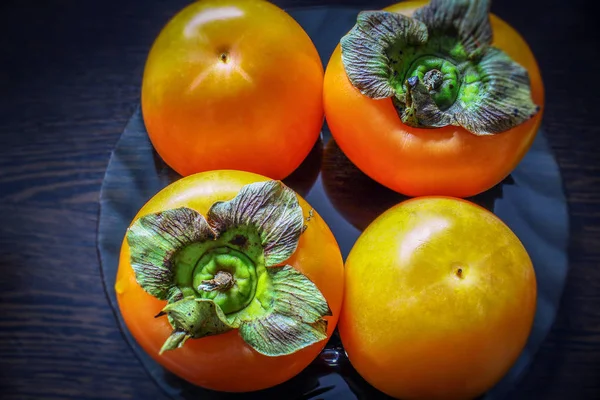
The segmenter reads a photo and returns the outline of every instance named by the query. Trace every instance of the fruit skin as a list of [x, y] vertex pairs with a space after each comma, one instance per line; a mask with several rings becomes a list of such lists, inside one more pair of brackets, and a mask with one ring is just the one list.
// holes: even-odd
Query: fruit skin
[[[341, 149], [355, 165], [374, 180], [398, 192], [409, 196], [442, 195], [458, 197], [469, 197], [489, 189], [510, 174], [524, 156], [532, 144], [541, 122], [544, 107], [544, 90], [540, 72], [533, 54], [525, 41], [509, 24], [492, 14], [490, 16], [493, 32], [493, 45], [503, 51], [529, 71], [533, 101], [541, 107], [540, 111], [532, 118], [510, 130], [494, 135], [482, 137], [474, 135], [462, 128], [453, 126], [433, 129], [413, 128], [402, 123], [390, 99], [374, 100], [362, 95], [348, 80], [341, 59], [341, 52], [339, 44], [330, 58], [325, 74], [324, 89], [324, 102], [326, 119], [333, 136]], [[416, 9], [426, 5], [427, 1], [407, 1], [389, 6], [386, 10], [396, 12], [410, 16]]]
[[[215, 390], [231, 392], [243, 392], [264, 389], [286, 381], [296, 375], [315, 359], [327, 342], [322, 341], [288, 356], [270, 357], [259, 354], [248, 346], [235, 330], [220, 335], [188, 340], [182, 348], [166, 352], [159, 356], [158, 352], [172, 330], [166, 318], [154, 318], [167, 302], [158, 300], [147, 293], [137, 284], [129, 259], [129, 245], [123, 240], [115, 289], [120, 310], [127, 327], [141, 347], [156, 361], [170, 371], [193, 384]], [[323, 219], [313, 210], [313, 217], [306, 223], [307, 229], [301, 236], [297, 250], [285, 263], [293, 266], [314, 282], [326, 298], [333, 314], [328, 320], [328, 333], [329, 338], [336, 326], [341, 306], [344, 279], [343, 262], [337, 242]], [[211, 171], [186, 177], [168, 186], [147, 202], [138, 213], [132, 222], [146, 214], [183, 206], [191, 208], [204, 215], [214, 202], [232, 199], [243, 186], [253, 182], [266, 181], [266, 177], [242, 171]], [[304, 215], [308, 217], [311, 206], [298, 196]]]
[[403, 399], [467, 399], [476, 397], [494, 386], [513, 365], [527, 341], [535, 315], [537, 289], [534, 269], [526, 250], [512, 231], [494, 214], [466, 200], [443, 197], [423, 197], [409, 200], [392, 207], [373, 222], [358, 239], [346, 261], [346, 284], [343, 305], [338, 327], [342, 341], [352, 365], [373, 386], [391, 396]]
[[274, 179], [283, 179], [299, 166], [317, 140], [323, 121], [322, 87], [323, 83], [323, 66], [314, 44], [302, 28], [290, 15], [271, 3], [259, 0], [200, 0], [187, 6], [171, 19], [156, 38], [148, 57], [143, 76], [141, 100], [144, 121], [151, 141], [160, 156], [170, 167], [183, 176], [208, 170], [233, 169], [258, 173]]

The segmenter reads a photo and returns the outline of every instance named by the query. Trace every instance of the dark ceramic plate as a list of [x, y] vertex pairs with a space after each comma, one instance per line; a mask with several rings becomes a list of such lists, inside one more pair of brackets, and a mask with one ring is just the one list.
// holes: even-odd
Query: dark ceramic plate
[[[109, 300], [125, 337], [149, 374], [166, 394], [174, 399], [228, 399], [233, 398], [256, 399], [275, 398], [298, 399], [380, 399], [389, 398], [367, 384], [356, 372], [348, 362], [338, 337], [334, 335], [320, 356], [298, 376], [274, 388], [250, 394], [228, 394], [209, 391], [191, 385], [166, 371], [145, 353], [128, 331], [118, 310], [114, 288], [120, 247], [127, 226], [143, 204], [164, 187], [180, 177], [165, 165], [154, 151], [145, 130], [139, 109], [131, 118], [111, 157], [101, 191], [98, 245], [103, 278]], [[567, 272], [568, 214], [559, 171], [543, 133], [539, 133], [531, 149], [509, 178], [487, 192], [470, 199], [493, 211], [517, 234], [532, 258], [538, 282], [538, 305], [532, 333], [518, 361], [503, 379], [482, 398], [487, 399], [503, 399], [523, 375], [548, 332], [555, 317]], [[306, 198], [330, 226], [338, 241], [345, 258], [361, 231], [377, 216], [405, 198], [381, 186], [360, 172], [340, 151], [325, 126], [321, 137], [305, 161], [285, 182]], [[289, 11], [311, 36], [325, 64], [339, 40], [354, 24], [359, 9], [320, 7]]]

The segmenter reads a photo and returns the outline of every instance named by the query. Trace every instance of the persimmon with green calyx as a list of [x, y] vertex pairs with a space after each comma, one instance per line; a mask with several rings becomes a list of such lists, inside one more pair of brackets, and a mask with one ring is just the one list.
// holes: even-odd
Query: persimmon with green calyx
[[147, 202], [134, 218], [123, 241], [115, 290], [120, 310], [128, 329], [146, 352], [167, 369], [193, 384], [218, 391], [243, 392], [264, 389], [286, 381], [300, 372], [320, 353], [336, 326], [343, 293], [343, 261], [338, 245], [327, 225], [306, 201], [282, 183], [263, 176], [241, 171], [212, 171], [188, 176], [168, 186]]
[[318, 138], [324, 119], [322, 94], [323, 80], [323, 65], [315, 46], [306, 32], [288, 13], [270, 2], [259, 0], [201, 0], [192, 2], [168, 21], [153, 43], [144, 68], [141, 93], [141, 103], [144, 122], [150, 139], [158, 154], [170, 167], [183, 176], [204, 171], [225, 169], [250, 171], [276, 179], [283, 179], [293, 172], [307, 156]]
[[389, 209], [372, 222], [362, 233], [348, 255], [345, 266], [345, 294], [338, 326], [341, 339], [350, 361], [361, 376], [376, 388], [389, 395], [403, 400], [472, 399], [492, 388], [514, 364], [524, 347], [531, 331], [536, 309], [537, 286], [534, 268], [526, 250], [516, 235], [493, 213], [467, 200], [447, 197], [418, 197], [403, 202]]
[[510, 174], [529, 149], [540, 126], [544, 101], [543, 84], [535, 58], [524, 39], [507, 23], [489, 12], [490, 0], [433, 0], [401, 2], [380, 11], [365, 11], [358, 15], [356, 24], [340, 41], [327, 66], [324, 84], [324, 101], [327, 123], [337, 143], [350, 160], [368, 176], [391, 189], [409, 196], [440, 195], [467, 197], [478, 194], [492, 187]]

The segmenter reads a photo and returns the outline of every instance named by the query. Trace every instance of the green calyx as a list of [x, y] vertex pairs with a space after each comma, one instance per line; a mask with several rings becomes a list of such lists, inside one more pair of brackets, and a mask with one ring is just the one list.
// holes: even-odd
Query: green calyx
[[417, 10], [412, 18], [396, 13], [381, 11], [361, 12], [353, 29], [341, 39], [342, 61], [349, 80], [362, 94], [375, 99], [391, 98], [400, 118], [405, 124], [419, 128], [432, 128], [450, 125], [461, 126], [476, 135], [496, 134], [518, 126], [540, 110], [532, 101], [528, 72], [500, 50], [491, 46], [492, 31], [489, 19], [490, 0], [432, 0], [429, 4]]
[[274, 356], [289, 354], [326, 338], [327, 322], [323, 317], [331, 314], [327, 301], [315, 285], [309, 279], [289, 265], [279, 266], [295, 252], [304, 224], [304, 217], [294, 192], [276, 180], [245, 185], [235, 198], [229, 201], [215, 203], [205, 217], [190, 208], [179, 208], [143, 216], [135, 221], [129, 229], [126, 236], [130, 247], [132, 268], [141, 287], [150, 294], [168, 303], [156, 317], [167, 316], [174, 330], [162, 347], [161, 352], [182, 347], [188, 339], [196, 339], [237, 329], [242, 338], [259, 353]]
[[238, 311], [246, 307], [252, 299], [256, 291], [257, 275], [255, 263], [243, 252], [227, 247], [218, 247], [205, 252], [198, 261], [192, 273], [192, 287], [200, 298], [211, 299], [227, 314]]
[[452, 62], [433, 56], [424, 56], [419, 58], [412, 64], [412, 68], [406, 73], [404, 82], [398, 83], [396, 87], [397, 93], [405, 94], [410, 91], [411, 85], [405, 81], [417, 77], [417, 81], [422, 83], [435, 104], [441, 109], [448, 109], [456, 101], [460, 85], [460, 74], [457, 68]]

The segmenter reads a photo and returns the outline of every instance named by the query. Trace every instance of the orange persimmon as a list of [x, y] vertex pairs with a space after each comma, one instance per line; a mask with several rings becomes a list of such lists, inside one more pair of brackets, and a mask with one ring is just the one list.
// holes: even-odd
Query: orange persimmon
[[[506, 120], [517, 117], [510, 128], [491, 134], [477, 135], [457, 124], [430, 128], [404, 123], [391, 98], [391, 92], [381, 88], [381, 82], [366, 82], [368, 87], [359, 88], [352, 83], [344, 64], [342, 46], [338, 45], [330, 59], [325, 73], [324, 90], [324, 104], [327, 123], [338, 145], [353, 163], [371, 178], [396, 191], [410, 196], [441, 195], [468, 197], [489, 189], [510, 174], [529, 149], [540, 126], [544, 101], [544, 90], [539, 69], [531, 49], [515, 29], [495, 15], [489, 14], [494, 51], [498, 49], [520, 66], [514, 77], [495, 77], [489, 87], [500, 87], [496, 97], [486, 100], [492, 108], [503, 104], [502, 90], [510, 90], [509, 84], [521, 85], [530, 101], [522, 107], [508, 105]], [[407, 81], [398, 81], [395, 68], [403, 62], [400, 48], [387, 49], [387, 55], [394, 65], [382, 67], [374, 58], [367, 59], [364, 53], [369, 46], [378, 46], [371, 43], [357, 48], [358, 58], [367, 64], [375, 65], [375, 76], [388, 78], [392, 86], [403, 92]], [[427, 1], [406, 1], [387, 7], [385, 11], [412, 17], [416, 10], [427, 5]], [[452, 80], [456, 78], [446, 54], [442, 54], [437, 62], [445, 78], [449, 77], [449, 87], [455, 89]], [[422, 59], [421, 74], [431, 68], [426, 63], [437, 64], [429, 55], [430, 48]], [[470, 115], [461, 113], [456, 113], [466, 126], [477, 120]], [[465, 84], [463, 109], [469, 107], [470, 88]], [[451, 97], [442, 99], [437, 103], [442, 110], [455, 100]], [[362, 35], [367, 30], [364, 26], [381, 22], [373, 17], [371, 21], [365, 16]], [[364, 72], [359, 65], [353, 72], [359, 84]], [[424, 40], [422, 30], [415, 33], [411, 40]], [[363, 91], [376, 88], [376, 96], [366, 96]], [[407, 46], [404, 55], [411, 51], [420, 51], [418, 46]], [[451, 115], [445, 123], [456, 123], [457, 118]], [[508, 67], [502, 65], [496, 70], [512, 72]], [[405, 67], [414, 71], [413, 76], [419, 75], [414, 65]], [[404, 117], [409, 123], [414, 116], [408, 112]], [[470, 84], [467, 70], [461, 78]], [[468, 56], [474, 59], [478, 57], [475, 50]], [[484, 114], [476, 117], [483, 121], [489, 116]], [[486, 82], [489, 76], [485, 76], [476, 83]], [[429, 38], [430, 43], [435, 32], [430, 29]], [[404, 100], [405, 93], [401, 93], [397, 98]], [[411, 105], [407, 98], [405, 107]], [[460, 3], [448, 0], [444, 3]], [[480, 2], [484, 8], [488, 2]], [[467, 46], [478, 39], [467, 42]]]

